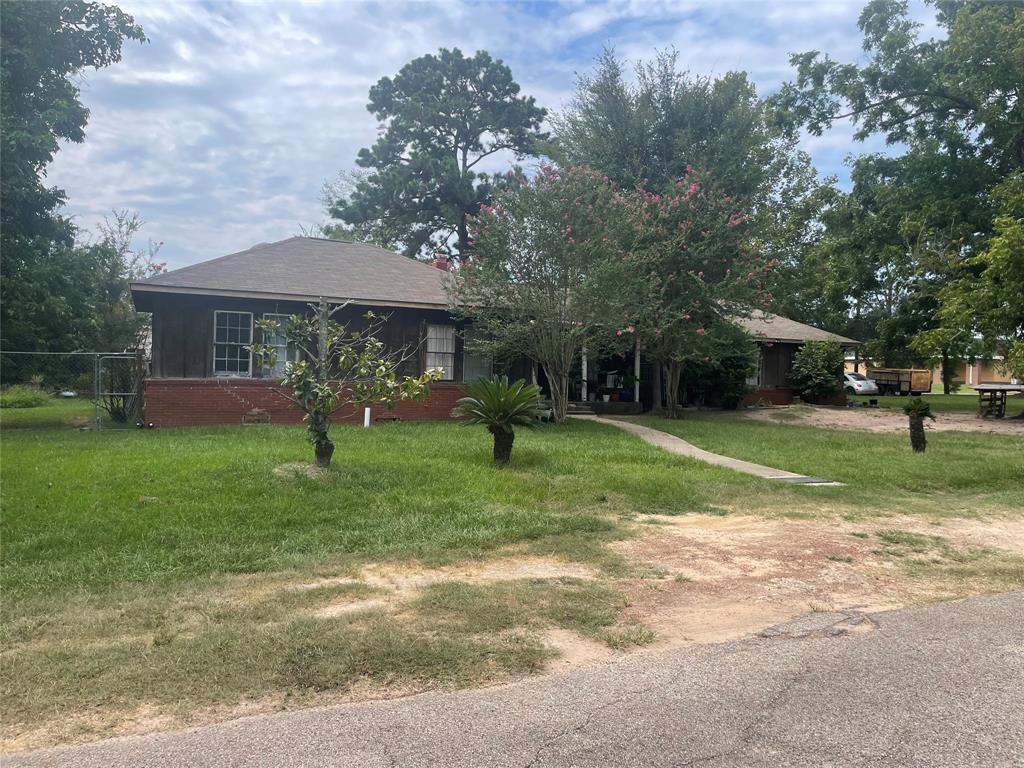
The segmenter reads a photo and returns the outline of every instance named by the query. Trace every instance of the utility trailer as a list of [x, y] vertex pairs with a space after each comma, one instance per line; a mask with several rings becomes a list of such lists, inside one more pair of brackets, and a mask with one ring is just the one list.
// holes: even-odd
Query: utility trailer
[[931, 389], [931, 374], [930, 370], [920, 369], [877, 368], [869, 368], [867, 376], [877, 384], [879, 391], [879, 395], [910, 395], [917, 396]]

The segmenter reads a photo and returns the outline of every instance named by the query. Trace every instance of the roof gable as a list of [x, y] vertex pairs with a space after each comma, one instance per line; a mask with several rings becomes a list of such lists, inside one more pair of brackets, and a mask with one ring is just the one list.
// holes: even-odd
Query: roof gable
[[858, 346], [861, 342], [774, 314], [757, 310], [749, 316], [737, 318], [736, 322], [756, 338], [770, 341], [799, 343], [815, 340], [831, 341], [850, 346]]
[[239, 252], [189, 266], [132, 283], [132, 291], [215, 294], [242, 296], [292, 297], [306, 299], [324, 298], [390, 306], [448, 306], [446, 287], [447, 272], [373, 245], [306, 237], [293, 237], [279, 242], [261, 244]]

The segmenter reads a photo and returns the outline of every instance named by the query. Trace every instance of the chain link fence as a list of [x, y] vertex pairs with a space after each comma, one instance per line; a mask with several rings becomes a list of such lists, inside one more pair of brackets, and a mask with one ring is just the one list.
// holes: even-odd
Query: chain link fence
[[66, 353], [6, 351], [0, 351], [0, 425], [4, 428], [51, 428], [120, 429], [134, 428], [142, 421], [143, 389], [149, 361], [140, 353], [122, 352], [78, 352]]

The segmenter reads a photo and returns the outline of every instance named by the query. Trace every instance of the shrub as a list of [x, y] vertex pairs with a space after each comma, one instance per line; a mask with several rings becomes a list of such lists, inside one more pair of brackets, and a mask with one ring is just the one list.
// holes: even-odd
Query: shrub
[[12, 385], [0, 395], [0, 408], [32, 408], [42, 406], [49, 402], [50, 396], [37, 387], [26, 385]]
[[789, 381], [803, 399], [811, 401], [827, 398], [839, 391], [844, 361], [842, 349], [837, 343], [825, 341], [808, 341], [795, 353]]
[[681, 384], [686, 394], [686, 400], [730, 410], [735, 410], [751, 390], [748, 379], [756, 372], [760, 357], [758, 347], [747, 332], [733, 323], [723, 322], [715, 325], [701, 338], [693, 355], [686, 359], [681, 375]]
[[538, 425], [541, 412], [540, 389], [535, 385], [518, 380], [510, 384], [507, 375], [499, 378], [481, 378], [463, 387], [464, 397], [459, 399], [452, 415], [458, 417], [468, 417], [468, 424], [483, 424], [494, 437], [493, 455], [495, 463], [506, 466], [509, 462], [514, 440], [514, 426], [534, 427]]

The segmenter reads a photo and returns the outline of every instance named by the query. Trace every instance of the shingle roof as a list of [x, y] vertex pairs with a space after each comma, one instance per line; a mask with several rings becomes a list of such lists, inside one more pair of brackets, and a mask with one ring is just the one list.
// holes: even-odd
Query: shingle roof
[[859, 345], [861, 342], [801, 323], [784, 317], [761, 311], [754, 311], [750, 316], [737, 319], [737, 323], [757, 338], [770, 341], [799, 343], [814, 340], [834, 341], [844, 345]]
[[132, 291], [139, 292], [210, 293], [222, 295], [343, 299], [389, 306], [447, 306], [448, 300], [444, 285], [447, 272], [373, 245], [306, 237], [293, 237], [279, 242], [256, 245], [246, 250], [165, 273], [132, 284]]

